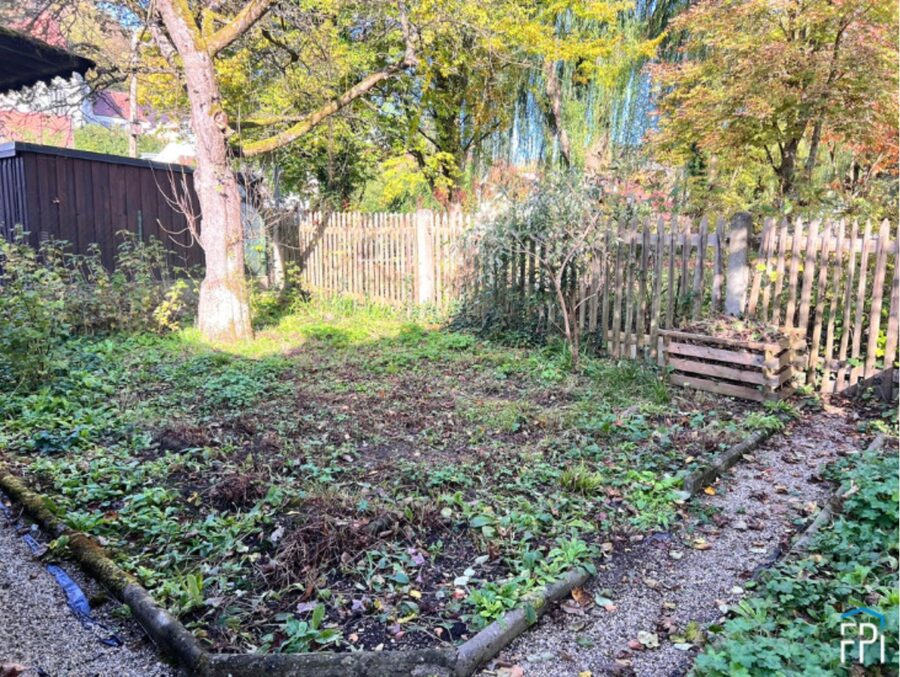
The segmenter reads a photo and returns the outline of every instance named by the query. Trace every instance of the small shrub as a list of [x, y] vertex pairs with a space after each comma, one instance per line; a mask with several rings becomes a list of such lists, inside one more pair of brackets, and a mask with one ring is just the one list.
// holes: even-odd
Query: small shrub
[[186, 309], [187, 282], [182, 279], [174, 282], [167, 266], [165, 250], [158, 241], [142, 242], [133, 234], [125, 233], [117, 251], [115, 271], [110, 273], [104, 266], [98, 248], [93, 247], [87, 255], [78, 255], [67, 251], [65, 241], [44, 241], [37, 250], [29, 245], [26, 233], [19, 228], [12, 242], [0, 242], [0, 387], [30, 386], [40, 381], [52, 368], [62, 341], [73, 334], [94, 334], [118, 331], [150, 331], [163, 332], [177, 329]]

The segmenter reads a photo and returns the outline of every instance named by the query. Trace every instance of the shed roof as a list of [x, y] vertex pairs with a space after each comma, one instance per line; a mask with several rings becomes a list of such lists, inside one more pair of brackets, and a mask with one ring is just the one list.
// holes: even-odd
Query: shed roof
[[47, 155], [114, 164], [134, 166], [138, 167], [192, 174], [194, 169], [186, 165], [165, 163], [149, 160], [108, 154], [21, 142], [0, 143], [0, 159], [12, 157], [24, 153]]
[[96, 65], [93, 61], [49, 44], [20, 32], [0, 26], [0, 92], [4, 92], [30, 86], [42, 81], [48, 81], [57, 76], [68, 78], [75, 73], [83, 74]]

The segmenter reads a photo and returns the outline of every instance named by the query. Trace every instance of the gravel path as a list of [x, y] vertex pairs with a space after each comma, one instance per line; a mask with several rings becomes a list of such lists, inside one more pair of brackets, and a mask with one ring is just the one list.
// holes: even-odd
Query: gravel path
[[856, 437], [853, 411], [830, 406], [823, 412], [808, 414], [783, 433], [775, 436], [738, 464], [714, 485], [715, 495], [703, 495], [674, 534], [659, 534], [618, 552], [586, 588], [589, 595], [610, 598], [614, 607], [592, 606], [579, 615], [577, 605], [569, 604], [569, 613], [559, 607], [546, 615], [537, 626], [517, 639], [481, 674], [543, 676], [607, 675], [674, 676], [686, 674], [700, 648], [692, 643], [710, 623], [723, 620], [728, 605], [736, 604], [744, 593], [743, 585], [757, 568], [772, 562], [786, 548], [796, 531], [805, 527], [824, 504], [833, 489], [818, 477], [823, 466], [837, 456], [861, 450], [865, 443]]
[[[99, 629], [84, 628], [67, 605], [65, 596], [55, 580], [40, 561], [35, 560], [13, 523], [0, 512], [0, 674], [13, 663], [26, 667], [23, 677], [46, 675], [50, 677], [88, 677], [92, 676], [139, 677], [175, 676], [181, 673], [162, 662], [135, 622], [111, 618], [106, 608], [117, 605], [109, 603], [92, 612], [94, 618], [114, 631], [123, 642], [121, 647], [106, 647], [100, 640], [109, 634]], [[64, 563], [64, 569], [80, 586], [90, 600], [100, 593], [96, 584], [81, 574], [74, 563]], [[18, 670], [9, 670], [9, 674], [18, 674]], [[33, 535], [40, 540], [40, 534], [35, 531]]]

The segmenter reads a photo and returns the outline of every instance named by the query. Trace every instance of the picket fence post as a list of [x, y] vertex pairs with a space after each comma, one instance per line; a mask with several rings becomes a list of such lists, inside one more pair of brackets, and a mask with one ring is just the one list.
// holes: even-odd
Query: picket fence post
[[420, 209], [415, 212], [416, 252], [416, 259], [417, 303], [421, 304], [432, 303], [435, 299], [435, 277], [433, 211], [426, 209]]
[[726, 314], [734, 316], [741, 316], [745, 308], [749, 275], [749, 270], [747, 264], [747, 248], [750, 229], [752, 221], [750, 214], [746, 212], [739, 212], [731, 220], [728, 247], [728, 260], [726, 278], [726, 287], [725, 310]]

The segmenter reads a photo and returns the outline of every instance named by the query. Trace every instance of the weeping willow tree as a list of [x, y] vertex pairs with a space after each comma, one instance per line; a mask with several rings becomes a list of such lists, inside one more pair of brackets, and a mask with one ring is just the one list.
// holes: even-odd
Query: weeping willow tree
[[[688, 4], [687, 0], [638, 0], [637, 4], [617, 7], [615, 27], [617, 38], [614, 50], [598, 55], [592, 63], [581, 55], [553, 60], [551, 65], [534, 71], [517, 93], [512, 125], [494, 137], [486, 157], [490, 160], [502, 158], [517, 164], [552, 166], [566, 164], [596, 172], [608, 167], [614, 155], [640, 147], [646, 133], [654, 123], [650, 78], [644, 67], [651, 58], [674, 59], [680, 37], [665, 34], [669, 21]], [[611, 27], [609, 23], [566, 12], [556, 18], [556, 30], [561, 39], [584, 41], [610, 34]]]

